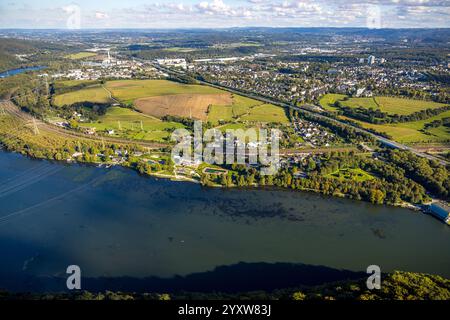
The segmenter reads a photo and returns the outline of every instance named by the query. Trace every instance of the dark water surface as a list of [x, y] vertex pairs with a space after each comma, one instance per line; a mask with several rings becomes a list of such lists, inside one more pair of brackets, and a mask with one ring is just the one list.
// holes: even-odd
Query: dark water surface
[[36, 66], [32, 67], [28, 67], [13, 69], [5, 71], [0, 73], [0, 78], [4, 78], [22, 73], [29, 71], [36, 71], [44, 69], [45, 68], [47, 68], [43, 66]]
[[400, 270], [432, 273], [450, 277], [450, 228], [429, 216], [410, 210], [322, 196], [316, 194], [278, 190], [228, 190], [203, 188], [196, 184], [141, 177], [133, 171], [122, 168], [103, 169], [89, 166], [59, 164], [25, 158], [19, 155], [0, 151], [0, 287], [12, 290], [65, 290], [65, 267], [73, 264], [80, 265], [87, 288], [94, 289], [174, 290], [179, 289], [211, 290], [264, 289], [359, 276], [371, 264], [378, 264], [384, 272]]

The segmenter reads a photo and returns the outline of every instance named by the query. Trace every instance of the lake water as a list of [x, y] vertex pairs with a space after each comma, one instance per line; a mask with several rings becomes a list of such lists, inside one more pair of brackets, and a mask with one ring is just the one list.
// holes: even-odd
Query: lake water
[[450, 277], [450, 228], [432, 217], [410, 210], [322, 196], [316, 194], [281, 190], [231, 189], [227, 190], [204, 188], [196, 184], [141, 177], [134, 171], [122, 168], [105, 169], [88, 166], [59, 164], [25, 158], [19, 155], [0, 151], [0, 288], [33, 291], [61, 291], [65, 289], [65, 271], [68, 265], [79, 265], [82, 271], [84, 289], [97, 290], [112, 289], [165, 292], [179, 289], [206, 291], [216, 289], [225, 291], [267, 289], [358, 277], [371, 264], [379, 265], [383, 272], [398, 270], [426, 272]]
[[22, 73], [29, 71], [36, 71], [44, 69], [45, 68], [47, 68], [43, 66], [36, 66], [32, 67], [27, 67], [14, 69], [10, 70], [0, 73], [0, 78], [4, 78]]

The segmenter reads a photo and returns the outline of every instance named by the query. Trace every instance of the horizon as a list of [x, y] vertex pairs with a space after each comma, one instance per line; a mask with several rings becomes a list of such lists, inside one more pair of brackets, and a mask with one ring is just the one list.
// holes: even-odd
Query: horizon
[[295, 26], [288, 27], [284, 26], [245, 26], [243, 27], [237, 26], [235, 27], [153, 27], [149, 28], [143, 27], [128, 27], [106, 28], [82, 28], [78, 29], [58, 28], [6, 28], [0, 27], [0, 30], [5, 31], [14, 31], [18, 30], [27, 31], [64, 31], [69, 32], [92, 31], [104, 31], [127, 30], [141, 30], [143, 31], [152, 30], [212, 30], [251, 29], [333, 29], [337, 30], [344, 29], [348, 30], [352, 29], [357, 30], [384, 31], [382, 30], [433, 30], [437, 29], [442, 30], [450, 30], [450, 26], [446, 27], [388, 27], [380, 28], [358, 27], [338, 27], [334, 26], [330, 27], [311, 26], [313, 27]]

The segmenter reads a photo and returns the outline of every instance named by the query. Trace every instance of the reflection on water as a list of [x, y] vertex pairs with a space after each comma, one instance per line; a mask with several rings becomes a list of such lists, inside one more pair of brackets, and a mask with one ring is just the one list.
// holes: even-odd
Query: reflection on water
[[[140, 177], [133, 171], [121, 168], [103, 169], [86, 166], [56, 164], [28, 159], [18, 155], [1, 152], [0, 157], [0, 251], [2, 262], [0, 269], [0, 287], [13, 287], [25, 281], [26, 277], [63, 277], [69, 263], [81, 266], [83, 276], [93, 279], [129, 277], [167, 279], [159, 284], [177, 288], [170, 280], [176, 275], [189, 277], [193, 274], [208, 274], [217, 267], [236, 265], [240, 263], [298, 263], [363, 272], [369, 264], [378, 264], [385, 273], [395, 269], [435, 273], [450, 277], [450, 228], [426, 215], [399, 208], [371, 205], [366, 203], [319, 196], [315, 194], [277, 190], [228, 190], [203, 188], [199, 185]], [[284, 272], [270, 270], [269, 277], [280, 284], [284, 282], [273, 274]], [[109, 286], [104, 282], [91, 280], [94, 287]], [[127, 288], [127, 282], [120, 281], [116, 286]], [[154, 287], [153, 282], [141, 282], [149, 286]]]

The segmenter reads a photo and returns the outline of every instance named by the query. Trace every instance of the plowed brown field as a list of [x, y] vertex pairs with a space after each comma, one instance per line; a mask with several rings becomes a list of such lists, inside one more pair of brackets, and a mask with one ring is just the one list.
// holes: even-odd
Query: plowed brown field
[[230, 105], [233, 103], [231, 94], [227, 93], [222, 94], [184, 94], [168, 95], [142, 98], [135, 100], [135, 105], [137, 109], [146, 114], [158, 117], [169, 115], [206, 120], [208, 108], [209, 105]]

